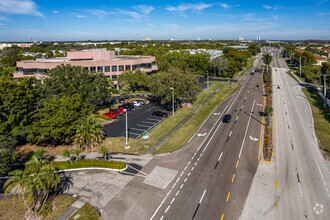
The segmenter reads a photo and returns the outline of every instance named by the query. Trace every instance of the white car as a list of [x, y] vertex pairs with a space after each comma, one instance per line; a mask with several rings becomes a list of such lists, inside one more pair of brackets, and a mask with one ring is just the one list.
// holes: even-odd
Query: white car
[[140, 102], [136, 101], [133, 101], [133, 105], [137, 107], [139, 107], [141, 105]]

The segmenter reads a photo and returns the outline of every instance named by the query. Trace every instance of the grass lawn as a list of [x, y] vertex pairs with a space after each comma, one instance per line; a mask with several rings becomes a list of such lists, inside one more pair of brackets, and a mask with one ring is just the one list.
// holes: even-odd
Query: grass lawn
[[304, 92], [311, 106], [314, 120], [314, 123], [316, 135], [319, 141], [321, 149], [327, 154], [329, 160], [330, 156], [330, 123], [330, 111], [329, 107], [324, 107], [323, 104], [323, 100], [318, 94], [315, 88], [303, 88], [303, 92]]
[[[23, 199], [10, 198], [12, 199], [6, 198], [0, 200], [0, 219], [23, 220], [26, 210], [26, 208], [22, 200]], [[41, 219], [47, 220], [51, 220], [55, 219], [78, 199], [72, 197], [63, 195], [60, 195], [55, 198], [55, 209], [47, 216]], [[87, 203], [77, 212], [82, 216], [78, 219], [100, 219], [98, 212], [89, 204]]]
[[54, 162], [52, 162], [56, 169], [58, 170], [71, 169], [80, 168], [97, 167], [115, 169], [122, 169], [126, 167], [126, 163], [124, 162], [118, 161], [114, 161], [94, 160], [79, 160], [77, 161], [73, 161], [72, 163], [68, 161]]
[[139, 140], [131, 138], [129, 141], [130, 149], [126, 150], [125, 148], [125, 137], [106, 138], [104, 144], [108, 147], [111, 152], [120, 152], [138, 154], [142, 154], [152, 147], [165, 136], [178, 124], [215, 91], [222, 85], [227, 84], [227, 82], [211, 81], [212, 85], [208, 88], [210, 89], [205, 90], [197, 96], [197, 100], [195, 102], [192, 106], [192, 108], [182, 108], [176, 111], [174, 116], [170, 116], [154, 128], [149, 132], [149, 140], [144, 142], [141, 137]]
[[203, 122], [209, 115], [217, 105], [218, 105], [236, 91], [241, 86], [238, 84], [231, 84], [233, 85], [228, 85], [223, 88], [214, 96], [210, 99], [206, 105], [205, 105], [191, 118], [168, 140], [159, 148], [156, 150], [155, 154], [159, 154], [164, 153], [171, 152], [183, 146], [193, 135], [196, 132]]

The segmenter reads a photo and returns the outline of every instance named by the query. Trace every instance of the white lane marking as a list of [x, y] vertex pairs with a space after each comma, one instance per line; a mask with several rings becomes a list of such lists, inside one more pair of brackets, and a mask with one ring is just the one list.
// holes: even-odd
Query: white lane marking
[[190, 173], [189, 171], [188, 176], [190, 176], [191, 172]]
[[251, 135], [250, 138], [250, 139], [254, 141], [258, 141], [260, 139], [255, 138], [254, 139]]
[[243, 104], [241, 107], [241, 111], [243, 108]]
[[213, 113], [213, 115], [217, 116], [221, 114], [222, 113]]
[[163, 216], [159, 219], [162, 220], [163, 220], [164, 216]]
[[203, 199], [206, 192], [206, 189], [205, 189], [201, 198], [199, 202], [200, 203], [201, 203]]
[[142, 123], [151, 124], [153, 125], [157, 123], [153, 122], [142, 121]]
[[172, 206], [173, 201], [174, 203], [175, 198], [175, 196], [170, 203]]
[[198, 162], [200, 160], [200, 156], [197, 160]]
[[195, 162], [194, 166], [196, 166], [197, 162]]
[[147, 130], [142, 129], [132, 128], [129, 129], [134, 130], [143, 131], [143, 132]]
[[298, 183], [301, 197], [303, 197], [301, 186], [301, 185], [302, 184]]
[[188, 166], [187, 165], [184, 169], [184, 172], [186, 170]]
[[187, 178], [185, 178], [184, 182], [188, 181], [187, 180]]
[[183, 183], [180, 187], [181, 190], [184, 185]]
[[237, 121], [239, 117], [237, 116], [235, 121]]
[[229, 136], [230, 137], [232, 133], [232, 131], [230, 131]]
[[137, 126], [150, 128], [150, 126], [143, 125], [137, 124]]
[[141, 172], [141, 173], [146, 175], [147, 177], [148, 175], [148, 174], [144, 172], [133, 167], [129, 165], [127, 166], [139, 172]]
[[169, 209], [170, 207], [170, 204], [165, 211], [166, 214]]
[[324, 184], [328, 193], [329, 190], [328, 189], [325, 181], [322, 173], [320, 167], [316, 158], [313, 151], [312, 152], [313, 156], [315, 160], [319, 171]]
[[184, 171], [182, 171], [182, 174], [181, 172], [180, 177], [183, 175]]
[[180, 191], [178, 190], [176, 194], [174, 195], [177, 196], [178, 195]]
[[187, 165], [190, 165], [191, 161], [189, 161]]
[[208, 133], [203, 133], [205, 134], [197, 134], [198, 137], [203, 137]]
[[179, 181], [180, 177], [178, 177], [176, 181], [176, 183]]
[[200, 158], [203, 154], [202, 152], [200, 155]]
[[244, 144], [246, 137], [246, 136], [250, 122], [252, 113], [255, 103], [256, 100], [254, 100], [253, 105], [251, 109], [250, 115], [247, 126], [246, 128], [244, 137], [242, 143], [238, 158], [240, 158]]
[[171, 189], [173, 189], [175, 187], [176, 183], [175, 182]]
[[191, 171], [195, 170], [194, 169], [194, 167], [192, 167]]
[[221, 152], [220, 156], [219, 154], [218, 162], [219, 162], [222, 156], [223, 152]]
[[172, 190], [171, 190], [167, 193], [166, 197], [168, 197]]
[[151, 118], [146, 118], [147, 120], [158, 121], [156, 122], [162, 121], [162, 120]]
[[130, 134], [137, 135], [138, 136], [142, 134], [132, 133], [134, 132], [127, 132]]

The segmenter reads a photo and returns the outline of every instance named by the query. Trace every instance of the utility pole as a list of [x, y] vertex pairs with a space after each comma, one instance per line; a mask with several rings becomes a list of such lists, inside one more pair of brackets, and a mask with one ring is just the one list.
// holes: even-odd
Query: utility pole
[[128, 109], [126, 112], [126, 142], [125, 149], [129, 149], [130, 147], [128, 144], [128, 126], [127, 121]]
[[300, 78], [301, 76], [301, 55], [300, 57]]
[[326, 88], [327, 86], [326, 81], [326, 77], [329, 76], [330, 78], [330, 74], [321, 74], [321, 76], [323, 76], [324, 82], [323, 86], [324, 88], [323, 92], [324, 90], [324, 106], [328, 105], [327, 104], [326, 99], [327, 101], [326, 94]]
[[172, 87], [169, 88], [172, 90], [172, 113], [174, 116], [174, 88]]
[[209, 88], [209, 73], [207, 69], [206, 73], [207, 71], [207, 88]]

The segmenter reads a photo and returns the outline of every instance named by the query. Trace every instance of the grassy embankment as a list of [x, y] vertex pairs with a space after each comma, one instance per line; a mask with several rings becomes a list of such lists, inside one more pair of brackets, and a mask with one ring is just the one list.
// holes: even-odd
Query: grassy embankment
[[159, 154], [164, 153], [171, 152], [180, 148], [189, 140], [198, 129], [206, 118], [207, 118], [214, 108], [227, 98], [236, 91], [238, 90], [240, 84], [231, 84], [233, 85], [228, 85], [223, 88], [209, 100], [207, 104], [205, 105], [191, 118], [168, 140], [159, 148], [157, 150], [154, 154]]
[[192, 108], [182, 108], [176, 111], [174, 116], [170, 116], [154, 128], [149, 132], [149, 141], [143, 141], [141, 137], [139, 140], [133, 138], [129, 139], [130, 149], [126, 150], [125, 148], [125, 137], [107, 138], [103, 143], [109, 148], [111, 152], [120, 152], [138, 154], [142, 154], [152, 147], [165, 136], [178, 124], [196, 108], [205, 100], [215, 91], [222, 85], [227, 84], [227, 82], [210, 81], [212, 84], [207, 91], [205, 90], [197, 96], [197, 99], [192, 106]]
[[330, 156], [330, 123], [330, 111], [329, 107], [324, 107], [323, 104], [324, 103], [322, 98], [318, 95], [317, 90], [314, 88], [303, 88], [303, 92], [304, 92], [310, 104], [312, 110], [314, 121], [315, 132], [317, 137], [319, 141], [320, 147], [327, 155], [329, 160]]
[[[13, 199], [5, 198], [0, 200], [0, 219], [4, 219], [19, 220], [24, 219], [25, 212], [27, 210], [22, 200], [23, 199], [11, 198]], [[48, 220], [55, 219], [74, 203], [78, 199], [67, 196], [61, 195], [56, 197], [54, 201], [55, 209], [50, 213], [42, 218], [44, 220]], [[81, 214], [79, 219], [88, 219], [95, 220], [100, 219], [98, 212], [90, 204], [86, 203], [74, 216], [77, 214]], [[74, 218], [69, 218], [72, 219]]]

